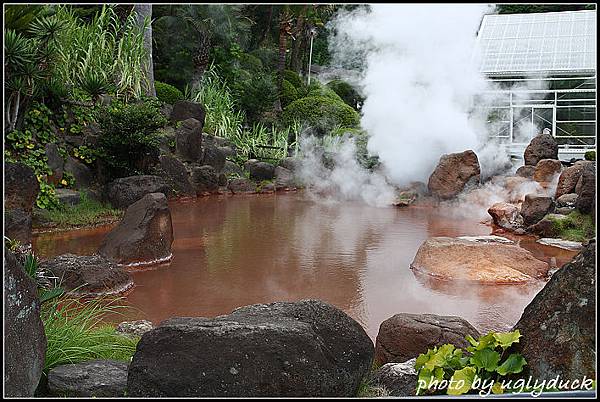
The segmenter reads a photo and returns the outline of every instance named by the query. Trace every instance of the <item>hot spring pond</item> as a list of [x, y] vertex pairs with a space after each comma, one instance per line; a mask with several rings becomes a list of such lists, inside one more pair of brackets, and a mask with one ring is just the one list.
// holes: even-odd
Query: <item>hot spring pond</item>
[[[361, 323], [374, 340], [381, 322], [399, 312], [424, 313], [462, 316], [482, 331], [508, 329], [518, 320], [525, 306], [543, 286], [543, 282], [525, 286], [500, 285], [459, 287], [417, 278], [409, 267], [421, 243], [429, 237], [446, 236], [489, 235], [493, 228], [473, 219], [453, 215], [451, 211], [440, 208], [412, 206], [408, 208], [377, 208], [351, 202], [337, 203], [314, 202], [301, 193], [208, 197], [170, 203], [174, 230], [173, 257], [170, 263], [133, 272], [135, 287], [125, 298], [134, 309], [116, 320], [147, 319], [156, 323], [173, 316], [213, 316], [227, 314], [237, 307], [250, 304], [318, 298], [337, 306]], [[34, 250], [43, 258], [65, 253], [94, 254], [111, 226], [97, 228], [35, 235]], [[522, 238], [518, 243], [540, 259], [561, 265], [571, 259], [573, 252], [537, 244], [532, 238]]]

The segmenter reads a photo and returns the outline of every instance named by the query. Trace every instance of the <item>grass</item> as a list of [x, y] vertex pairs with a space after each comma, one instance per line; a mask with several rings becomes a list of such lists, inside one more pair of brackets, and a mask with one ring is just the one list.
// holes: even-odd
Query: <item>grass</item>
[[590, 215], [584, 215], [577, 211], [573, 211], [564, 219], [556, 219], [550, 218], [557, 233], [560, 238], [567, 240], [582, 242], [595, 236], [595, 228], [594, 221]]
[[92, 226], [105, 223], [109, 223], [119, 219], [123, 216], [124, 212], [90, 198], [86, 193], [81, 192], [81, 200], [79, 204], [72, 206], [63, 206], [54, 210], [42, 210], [39, 212], [40, 224], [45, 227], [70, 228]]
[[139, 338], [132, 338], [121, 335], [116, 332], [113, 326], [103, 323], [102, 319], [108, 314], [120, 314], [119, 310], [127, 307], [118, 304], [122, 298], [82, 300], [66, 297], [60, 297], [47, 302], [42, 305], [41, 317], [43, 322], [47, 339], [47, 348], [44, 369], [44, 373], [57, 366], [65, 364], [76, 363], [97, 359], [108, 359], [130, 361], [135, 351]]

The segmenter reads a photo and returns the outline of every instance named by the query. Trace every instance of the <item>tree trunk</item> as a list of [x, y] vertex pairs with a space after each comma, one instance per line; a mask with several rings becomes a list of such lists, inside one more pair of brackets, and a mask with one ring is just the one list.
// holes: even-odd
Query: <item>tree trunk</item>
[[276, 112], [282, 111], [282, 106], [281, 100], [283, 89], [283, 78], [285, 67], [286, 57], [287, 43], [288, 27], [289, 23], [287, 13], [283, 13], [280, 20], [279, 27], [279, 51], [278, 74], [277, 80], [278, 98], [275, 105]]
[[208, 67], [210, 60], [210, 56], [211, 42], [210, 38], [207, 34], [203, 34], [196, 56], [194, 58], [194, 64], [195, 68], [191, 80], [191, 91], [192, 95], [195, 95], [201, 84], [202, 77], [204, 73]]
[[272, 4], [269, 8], [267, 19], [267, 23], [258, 42], [259, 47], [264, 44], [264, 43], [267, 39], [268, 35], [271, 30], [272, 17], [273, 13], [273, 8]]
[[146, 18], [148, 19], [148, 25], [144, 31], [144, 47], [147, 53], [147, 59], [144, 65], [144, 73], [147, 83], [145, 90], [145, 96], [156, 97], [156, 92], [154, 82], [152, 51], [152, 4], [135, 4], [133, 9], [136, 14], [137, 24], [143, 28]]
[[301, 52], [302, 48], [301, 46], [305, 36], [305, 17], [304, 17], [308, 7], [308, 5], [305, 5], [302, 12], [298, 17], [295, 29], [295, 39], [292, 46], [292, 50], [290, 64], [290, 69], [299, 73], [301, 69], [301, 59], [302, 61]]

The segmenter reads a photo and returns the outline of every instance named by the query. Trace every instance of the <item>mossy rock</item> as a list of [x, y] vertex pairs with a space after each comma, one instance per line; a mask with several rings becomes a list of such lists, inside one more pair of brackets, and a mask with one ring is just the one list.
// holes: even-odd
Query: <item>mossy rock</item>
[[317, 130], [317, 134], [323, 135], [338, 127], [358, 128], [360, 121], [360, 116], [356, 111], [342, 101], [323, 96], [309, 96], [297, 100], [291, 103], [284, 109], [283, 118], [284, 124], [291, 125], [295, 119], [306, 124]]
[[169, 84], [158, 81], [155, 81], [155, 85], [156, 95], [159, 100], [165, 103], [173, 105], [175, 103], [179, 100], [182, 100], [184, 97], [183, 93], [175, 87]]
[[334, 80], [327, 83], [326, 86], [336, 93], [344, 102], [355, 109], [359, 109], [358, 105], [362, 103], [364, 99], [350, 84], [342, 80]]
[[556, 219], [551, 215], [547, 217], [553, 223], [553, 229], [558, 236], [559, 237], [566, 240], [577, 241], [581, 242], [587, 239], [594, 237], [595, 233], [595, 226], [594, 221], [591, 215], [582, 214], [575, 210], [565, 217], [560, 219]]

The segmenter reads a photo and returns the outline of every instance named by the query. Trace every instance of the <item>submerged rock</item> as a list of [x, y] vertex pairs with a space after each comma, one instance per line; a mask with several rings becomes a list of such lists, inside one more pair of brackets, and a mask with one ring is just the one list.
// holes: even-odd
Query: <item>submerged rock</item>
[[513, 283], [522, 283], [537, 279], [545, 278], [549, 269], [548, 264], [535, 258], [530, 252], [518, 246], [510, 244], [480, 242], [448, 237], [434, 237], [425, 241], [420, 247], [411, 265], [413, 271], [443, 280], [474, 282], [484, 284]]
[[544, 216], [553, 211], [554, 207], [554, 203], [552, 197], [539, 196], [534, 194], [527, 194], [521, 207], [521, 214], [524, 220], [524, 224], [528, 226], [532, 225], [540, 221]]
[[173, 232], [171, 216], [165, 195], [161, 193], [153, 193], [145, 196], [140, 200], [129, 206], [123, 218], [116, 228], [109, 232], [99, 250], [99, 254], [119, 264], [128, 265], [138, 265], [166, 261], [172, 257], [171, 248], [173, 240]]
[[99, 255], [85, 256], [70, 254], [64, 254], [40, 263], [40, 268], [51, 273], [54, 276], [58, 278], [62, 288], [69, 292], [79, 295], [93, 296], [104, 295], [114, 295], [122, 293], [133, 287], [133, 280], [129, 273], [123, 268], [111, 261]]
[[415, 367], [416, 359], [414, 358], [402, 363], [388, 363], [377, 369], [373, 376], [372, 383], [377, 386], [383, 387], [387, 391], [389, 396], [415, 396], [418, 383], [418, 376]]
[[172, 318], [162, 322], [157, 328], [143, 335], [129, 369], [128, 390], [130, 396], [186, 396], [190, 397], [211, 396], [229, 397], [354, 396], [362, 379], [371, 367], [373, 355], [373, 344], [361, 326], [342, 311], [317, 299], [295, 302], [281, 302], [247, 306], [236, 309], [231, 314], [214, 318]]
[[442, 316], [431, 314], [421, 314], [399, 313], [381, 323], [376, 340], [375, 359], [377, 363], [384, 364], [392, 362], [399, 363], [417, 357], [422, 353], [426, 353], [428, 349], [447, 343], [453, 344], [457, 347], [465, 347], [470, 345], [465, 338], [468, 334], [476, 338], [481, 335], [470, 323], [460, 317], [452, 316]]
[[50, 370], [48, 374], [48, 390], [50, 396], [67, 397], [122, 397], [126, 395], [127, 379], [127, 371], [128, 365], [125, 361], [109, 360], [93, 360], [75, 364], [60, 365]]
[[4, 388], [5, 396], [14, 397], [32, 397], [41, 377], [44, 365], [47, 343], [44, 326], [40, 317], [40, 305], [36, 282], [28, 276], [13, 254], [5, 248], [4, 253]]
[[510, 230], [515, 230], [519, 228], [523, 227], [523, 218], [520, 213], [520, 209], [515, 205], [503, 202], [492, 205], [488, 210], [488, 212], [492, 217], [495, 224], [503, 228]]
[[437, 166], [429, 178], [428, 188], [432, 195], [442, 199], [449, 199], [453, 198], [471, 184], [478, 184], [480, 180], [480, 165], [476, 154], [472, 150], [468, 150], [461, 153], [446, 154], [441, 157]]
[[524, 157], [525, 165], [536, 166], [541, 159], [558, 159], [558, 145], [552, 134], [544, 134], [542, 133], [533, 138], [525, 150]]
[[580, 250], [583, 246], [581, 242], [572, 241], [554, 238], [540, 238], [537, 242], [541, 244], [564, 249], [571, 250]]
[[540, 381], [550, 380], [559, 375], [561, 380], [575, 380], [582, 381], [583, 377], [596, 378], [596, 249], [596, 242], [591, 242], [571, 261], [558, 270], [544, 287], [526, 307], [520, 319], [514, 328], [520, 330], [522, 336], [515, 349], [527, 359], [526, 374]]
[[150, 175], [140, 175], [121, 178], [119, 178], [108, 184], [108, 199], [115, 208], [125, 209], [134, 203], [138, 201], [148, 194], [155, 193], [162, 193], [165, 195], [170, 195], [170, 187], [165, 179], [158, 176]]

